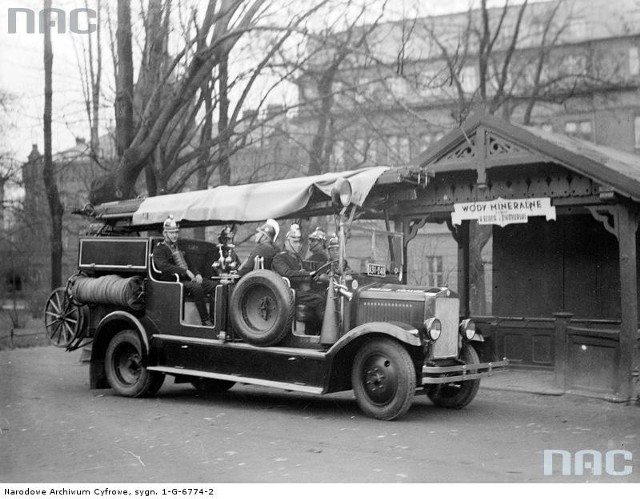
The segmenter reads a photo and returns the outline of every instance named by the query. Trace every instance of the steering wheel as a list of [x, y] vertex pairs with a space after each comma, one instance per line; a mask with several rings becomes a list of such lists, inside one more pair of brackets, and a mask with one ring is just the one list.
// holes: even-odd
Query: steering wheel
[[339, 260], [332, 260], [328, 261], [324, 264], [314, 271], [310, 272], [310, 277], [314, 278], [319, 274], [321, 274], [324, 269], [329, 267], [335, 263], [339, 263]]

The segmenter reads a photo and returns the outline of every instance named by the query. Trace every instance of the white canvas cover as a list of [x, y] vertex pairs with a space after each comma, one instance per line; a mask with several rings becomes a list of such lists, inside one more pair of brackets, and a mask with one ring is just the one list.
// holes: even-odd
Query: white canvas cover
[[319, 176], [301, 177], [258, 183], [230, 186], [221, 186], [205, 190], [158, 196], [145, 199], [132, 216], [132, 225], [143, 225], [161, 223], [171, 214], [179, 222], [185, 220], [194, 222], [207, 221], [224, 221], [255, 222], [271, 218], [283, 218], [304, 208], [316, 189], [330, 197], [332, 189], [338, 179], [347, 178], [351, 184], [353, 193], [352, 202], [361, 206], [377, 179], [390, 167], [373, 167], [351, 171], [327, 173]]

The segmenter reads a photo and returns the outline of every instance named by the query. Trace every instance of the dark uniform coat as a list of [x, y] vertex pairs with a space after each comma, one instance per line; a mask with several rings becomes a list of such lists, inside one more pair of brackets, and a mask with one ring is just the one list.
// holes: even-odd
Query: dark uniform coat
[[270, 270], [272, 267], [272, 262], [275, 256], [280, 250], [273, 242], [265, 242], [263, 241], [256, 246], [249, 256], [247, 260], [243, 263], [238, 272], [241, 277], [254, 270], [255, 257], [262, 257], [264, 260], [264, 269]]
[[[215, 284], [210, 280], [204, 279], [201, 284], [190, 280], [186, 268], [178, 264], [171, 248], [164, 240], [155, 246], [153, 253], [153, 258], [155, 266], [161, 273], [160, 279], [166, 281], [174, 281], [176, 273], [188, 294], [193, 297], [194, 301], [202, 322], [211, 320], [206, 305], [205, 297], [209, 294], [209, 307], [213, 315], [214, 307], [214, 298]], [[180, 251], [178, 244], [175, 250]]]
[[290, 279], [292, 285], [296, 291], [296, 302], [311, 307], [314, 311], [318, 320], [322, 320], [324, 313], [326, 302], [325, 295], [309, 290], [307, 286], [301, 286], [301, 283], [308, 282], [311, 278], [311, 273], [303, 268], [303, 262], [299, 255], [284, 251], [277, 254], [273, 259], [272, 270]]

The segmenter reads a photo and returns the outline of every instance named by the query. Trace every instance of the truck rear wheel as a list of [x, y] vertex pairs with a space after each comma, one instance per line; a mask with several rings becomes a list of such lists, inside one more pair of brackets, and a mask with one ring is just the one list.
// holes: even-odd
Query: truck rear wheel
[[416, 387], [416, 374], [413, 362], [406, 349], [394, 341], [387, 339], [380, 339], [364, 344], [356, 355], [352, 369], [352, 384], [358, 405], [364, 413], [377, 419], [392, 420], [405, 414], [412, 403]]
[[[433, 385], [426, 390], [427, 395], [432, 402], [437, 406], [445, 408], [460, 409], [469, 404], [475, 397], [478, 391], [480, 384], [480, 379], [474, 379], [466, 381], [444, 384]], [[472, 345], [468, 344], [464, 344], [462, 348], [461, 359], [467, 364], [476, 364], [480, 362], [478, 355]]]
[[106, 376], [112, 388], [120, 395], [130, 397], [142, 397], [155, 395], [162, 385], [164, 378], [164, 373], [148, 371], [142, 362], [142, 349], [139, 336], [132, 330], [125, 330], [116, 334], [110, 342], [107, 348], [105, 362]]
[[230, 318], [235, 331], [248, 343], [258, 346], [269, 346], [277, 344], [290, 332], [295, 311], [293, 293], [282, 278], [274, 272], [267, 270], [255, 270], [243, 277], [236, 285], [230, 300]]

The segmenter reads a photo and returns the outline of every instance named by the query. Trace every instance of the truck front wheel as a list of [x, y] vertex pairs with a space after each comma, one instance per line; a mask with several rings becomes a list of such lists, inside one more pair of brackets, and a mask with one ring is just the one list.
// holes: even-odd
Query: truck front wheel
[[416, 387], [416, 374], [413, 362], [407, 351], [400, 344], [388, 339], [380, 339], [364, 344], [356, 355], [352, 369], [352, 384], [358, 405], [364, 413], [372, 417], [383, 420], [392, 420], [405, 414], [411, 405]]
[[133, 330], [125, 330], [116, 334], [110, 342], [107, 348], [105, 362], [106, 376], [112, 388], [120, 395], [130, 397], [142, 397], [155, 395], [160, 388], [164, 380], [164, 373], [147, 371], [142, 362], [142, 349], [139, 337]]
[[[436, 406], [453, 409], [461, 409], [470, 403], [475, 397], [478, 391], [480, 384], [479, 378], [465, 381], [446, 384], [433, 385], [427, 388], [426, 392], [428, 397]], [[471, 344], [464, 344], [462, 348], [461, 358], [465, 364], [478, 364], [480, 361], [477, 353]]]

